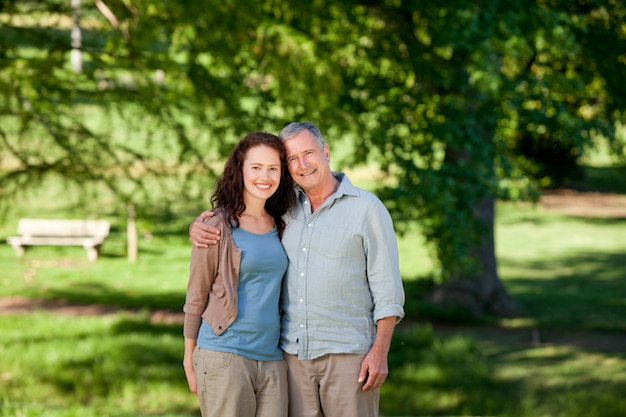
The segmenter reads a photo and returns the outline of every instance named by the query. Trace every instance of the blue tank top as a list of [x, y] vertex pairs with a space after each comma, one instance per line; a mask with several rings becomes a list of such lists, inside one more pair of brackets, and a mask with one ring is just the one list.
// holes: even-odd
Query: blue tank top
[[233, 232], [234, 244], [241, 249], [242, 253], [238, 283], [238, 315], [234, 322], [218, 337], [203, 319], [197, 341], [198, 345], [202, 348], [210, 350], [236, 353], [252, 359], [265, 361], [282, 359], [282, 352], [279, 347], [280, 325], [279, 301], [282, 279], [287, 268], [288, 260], [275, 228], [266, 234], [256, 234], [237, 227]]

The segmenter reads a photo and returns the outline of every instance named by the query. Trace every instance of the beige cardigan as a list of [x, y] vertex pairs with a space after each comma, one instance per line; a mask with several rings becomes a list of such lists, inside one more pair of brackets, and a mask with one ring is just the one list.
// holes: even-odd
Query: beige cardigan
[[201, 321], [203, 317], [219, 337], [233, 322], [236, 318], [238, 313], [238, 300], [237, 296], [238, 280], [241, 257], [241, 250], [235, 246], [232, 236], [232, 232], [225, 215], [225, 211], [219, 210], [213, 217], [205, 219], [204, 223], [219, 229], [221, 238], [216, 245], [211, 245], [207, 248], [192, 247], [190, 266], [190, 273], [185, 304], [183, 308], [185, 315], [183, 333], [184, 337], [196, 340], [201, 326]]

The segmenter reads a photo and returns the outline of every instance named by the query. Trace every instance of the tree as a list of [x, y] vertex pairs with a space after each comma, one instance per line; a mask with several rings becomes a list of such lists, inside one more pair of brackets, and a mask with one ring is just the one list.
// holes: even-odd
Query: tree
[[[133, 203], [138, 210], [158, 201], [166, 206], [182, 200], [201, 198], [207, 192], [197, 187], [202, 177], [214, 177], [212, 161], [219, 160], [230, 150], [233, 142], [244, 132], [256, 129], [274, 130], [296, 114], [288, 109], [302, 106], [302, 86], [315, 89], [317, 95], [304, 104], [311, 110], [332, 86], [328, 78], [317, 77], [318, 84], [311, 83], [314, 65], [298, 66], [307, 60], [305, 40], [299, 41], [300, 50], [288, 51], [294, 41], [285, 27], [275, 27], [264, 18], [263, 5], [253, 1], [167, 2], [136, 1], [132, 3], [96, 1], [94, 5], [81, 5], [83, 72], [75, 72], [69, 64], [71, 51], [79, 45], [70, 43], [74, 2], [58, 0], [42, 1], [4, 1], [1, 10], [3, 22], [0, 40], [0, 119], [0, 151], [5, 161], [0, 179], [2, 190], [0, 205], [28, 189], [40, 186], [47, 176], [56, 176], [82, 187], [105, 187], [123, 207]], [[293, 83], [271, 74], [284, 72], [290, 62], [279, 58], [288, 52], [292, 58], [289, 74], [303, 80]]]
[[[520, 306], [509, 296], [498, 275], [494, 246], [494, 202], [497, 197], [529, 198], [543, 183], [532, 184], [532, 155], [520, 152], [524, 144], [549, 143], [576, 150], [575, 160], [598, 134], [613, 139], [615, 123], [623, 119], [626, 93], [619, 77], [624, 73], [626, 7], [616, 0], [581, 2], [549, 0], [521, 2], [452, 0], [447, 2], [375, 1], [368, 0], [314, 1], [305, 8], [298, 1], [213, 1], [205, 2], [97, 1], [94, 8], [81, 4], [83, 71], [80, 75], [68, 69], [69, 31], [60, 17], [71, 16], [70, 1], [5, 1], [0, 40], [0, 136], [4, 165], [0, 179], [1, 203], [52, 173], [72, 182], [103, 184], [125, 205], [148, 207], [165, 197], [166, 205], [202, 197], [196, 185], [214, 167], [210, 162], [229, 151], [233, 140], [244, 132], [259, 128], [275, 131], [290, 120], [315, 120], [330, 138], [343, 134], [354, 139], [354, 164], [376, 158], [387, 177], [380, 192], [398, 223], [418, 219], [440, 265], [439, 286], [433, 297], [443, 304], [459, 304], [478, 314], [519, 314]], [[40, 12], [60, 20], [40, 30], [27, 17]], [[88, 107], [102, 110], [104, 122], [96, 125], [85, 112]], [[33, 54], [23, 45], [40, 48]]]
[[[182, 122], [173, 119], [176, 111], [169, 106], [159, 107], [164, 93], [155, 76], [156, 67], [139, 65], [131, 54], [138, 45], [128, 44], [129, 55], [117, 49], [121, 35], [111, 31], [106, 20], [94, 10], [83, 9], [82, 45], [70, 43], [71, 21], [65, 18], [74, 15], [69, 2], [5, 2], [0, 63], [2, 98], [0, 102], [0, 139], [3, 162], [0, 184], [2, 191], [0, 202], [5, 205], [24, 192], [44, 186], [49, 177], [61, 178], [68, 187], [93, 190], [81, 195], [91, 195], [96, 190], [113, 195], [116, 202], [111, 209], [124, 209], [133, 202], [142, 207], [156, 196], [167, 205], [177, 200], [191, 186], [187, 179], [211, 171], [198, 147], [191, 146]], [[70, 64], [69, 56], [78, 47], [82, 47], [83, 71], [78, 73]], [[132, 24], [132, 12], [119, 10], [122, 24]], [[176, 155], [181, 169], [172, 170], [168, 165], [171, 154]], [[156, 56], [152, 65], [169, 62]], [[48, 22], [48, 26], [39, 27], [38, 19]], [[169, 136], [177, 139], [164, 141], [160, 138]]]
[[477, 314], [516, 315], [521, 307], [509, 295], [498, 276], [494, 247], [494, 198], [511, 196], [511, 192], [531, 197], [534, 188], [506, 189], [502, 180], [528, 184], [530, 173], [522, 168], [528, 159], [515, 150], [524, 138], [564, 145], [560, 147], [577, 151], [574, 160], [593, 144], [593, 137], [599, 134], [613, 140], [615, 123], [623, 119], [625, 91], [618, 75], [625, 72], [624, 4], [614, 1], [583, 2], [545, 1], [514, 3], [500, 1], [482, 2], [460, 0], [442, 3], [350, 1], [328, 3], [286, 22], [314, 40], [319, 50], [331, 51], [327, 58], [342, 77], [341, 101], [347, 114], [355, 115], [356, 161], [363, 161], [374, 149], [382, 157], [382, 168], [396, 181], [381, 192], [398, 220], [419, 219], [441, 265], [441, 278], [445, 283], [436, 289], [432, 298], [440, 303], [460, 305]]

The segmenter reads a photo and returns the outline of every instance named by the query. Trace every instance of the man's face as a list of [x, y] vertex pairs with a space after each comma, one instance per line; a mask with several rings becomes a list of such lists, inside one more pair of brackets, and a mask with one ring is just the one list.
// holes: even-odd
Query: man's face
[[316, 141], [308, 130], [304, 130], [283, 142], [286, 149], [287, 161], [289, 171], [295, 183], [301, 186], [305, 192], [314, 191], [316, 187], [323, 185], [331, 176], [329, 151], [327, 144], [321, 150]]

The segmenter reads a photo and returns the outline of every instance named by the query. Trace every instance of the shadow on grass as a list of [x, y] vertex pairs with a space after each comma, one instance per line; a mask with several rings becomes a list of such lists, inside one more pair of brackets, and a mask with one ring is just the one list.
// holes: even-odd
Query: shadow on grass
[[568, 186], [585, 191], [609, 192], [612, 193], [626, 194], [626, 169], [622, 167], [603, 167], [583, 166], [585, 181], [574, 181], [566, 185]]
[[502, 225], [513, 225], [521, 223], [526, 223], [538, 226], [555, 224], [554, 216], [558, 216], [563, 218], [563, 222], [573, 222], [586, 223], [595, 226], [622, 227], [626, 222], [626, 218], [622, 217], [593, 217], [570, 215], [555, 212], [548, 214], [544, 212], [540, 215], [528, 210], [522, 210], [517, 214], [508, 214], [504, 216], [500, 216], [498, 222]]
[[[439, 334], [426, 325], [414, 325], [407, 328], [399, 328], [395, 333], [389, 355], [389, 377], [381, 389], [381, 413], [385, 416], [487, 416], [516, 417], [521, 416], [616, 417], [626, 415], [626, 401], [623, 397], [624, 380], [604, 373], [611, 371], [610, 361], [623, 367], [626, 356], [621, 351], [616, 358], [610, 354], [587, 354], [575, 348], [534, 347], [529, 341], [510, 344], [506, 337], [496, 336], [490, 348], [462, 331]], [[587, 358], [594, 358], [598, 365], [590, 364]], [[612, 374], [619, 375], [619, 369]]]
[[50, 300], [64, 300], [71, 304], [80, 305], [96, 305], [141, 311], [142, 310], [163, 310], [175, 313], [181, 313], [184, 304], [185, 296], [184, 289], [180, 291], [164, 292], [149, 294], [145, 292], [135, 294], [131, 292], [117, 289], [100, 283], [84, 282], [75, 284], [71, 287], [50, 289], [45, 292], [45, 297]]
[[[623, 252], [602, 252], [583, 251], [545, 261], [523, 261], [500, 258], [500, 262], [519, 272], [522, 277], [508, 278], [505, 283], [510, 293], [526, 307], [528, 316], [517, 325], [509, 327], [498, 321], [480, 322], [465, 319], [457, 312], [432, 316], [419, 300], [432, 288], [432, 281], [426, 278], [405, 281], [407, 321], [397, 328], [390, 353], [390, 375], [382, 390], [381, 407], [384, 416], [442, 416], [457, 415], [514, 417], [543, 415], [575, 417], [614, 417], [626, 415], [626, 402], [623, 398], [624, 379], [616, 377], [626, 360], [626, 281], [626, 258]], [[585, 219], [595, 224], [615, 224], [624, 220], [598, 219]]]
[[626, 331], [626, 278], [626, 255], [622, 252], [609, 253], [581, 252], [554, 260], [540, 261], [519, 261], [515, 259], [500, 259], [501, 263], [511, 266], [517, 271], [527, 271], [532, 278], [511, 278], [507, 280], [506, 285], [511, 294], [525, 306], [528, 316], [534, 318], [538, 327], [574, 327], [579, 330]]
[[[171, 415], [186, 416], [199, 415], [193, 394], [189, 393], [181, 364], [183, 348], [182, 325], [155, 324], [150, 322], [148, 317], [142, 315], [134, 317], [121, 316], [103, 333], [80, 333], [73, 336], [75, 346], [80, 346], [75, 355], [67, 356], [38, 371], [38, 377], [44, 385], [50, 385], [65, 398], [71, 398], [73, 403], [95, 405], [102, 403], [103, 409], [112, 408], [124, 396], [123, 402], [131, 402], [125, 406], [137, 407], [133, 415], [141, 416], [160, 415]], [[152, 404], [146, 404], [141, 400], [142, 392], [153, 389], [156, 385], [170, 391], [159, 400], [154, 399], [154, 391], [152, 395]], [[147, 412], [154, 407], [162, 409], [157, 413]], [[126, 415], [116, 410], [113, 415]], [[159, 401], [163, 404], [153, 404]]]
[[435, 335], [429, 326], [415, 326], [410, 329], [400, 329], [394, 336], [389, 356], [389, 377], [381, 389], [381, 413], [386, 416], [403, 416], [500, 415], [507, 402], [518, 400], [516, 393], [520, 393], [518, 381], [497, 381], [493, 376], [493, 371], [486, 357], [478, 350], [477, 346], [471, 338], [461, 336], [457, 337], [441, 338]]

